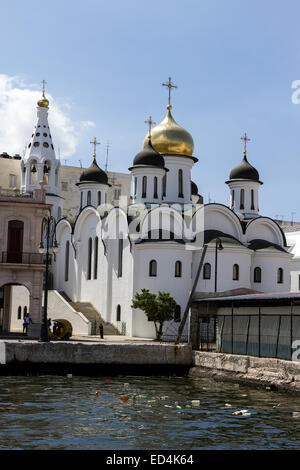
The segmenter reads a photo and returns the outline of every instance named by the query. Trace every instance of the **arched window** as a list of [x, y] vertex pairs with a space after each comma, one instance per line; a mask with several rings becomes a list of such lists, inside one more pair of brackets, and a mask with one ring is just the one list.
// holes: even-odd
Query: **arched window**
[[91, 280], [92, 262], [92, 238], [89, 238], [88, 243], [88, 258], [87, 275], [87, 279], [90, 280]]
[[174, 321], [176, 322], [180, 322], [181, 320], [181, 309], [180, 305], [176, 305], [174, 313]]
[[245, 207], [245, 190], [243, 189], [241, 189], [240, 196], [240, 209], [244, 209]]
[[179, 169], [178, 172], [178, 196], [179, 198], [183, 198], [183, 173], [182, 169]]
[[255, 209], [254, 200], [254, 191], [255, 190], [251, 189], [251, 210], [254, 210]]
[[182, 273], [182, 265], [181, 261], [176, 261], [175, 266], [175, 277], [181, 277]]
[[116, 320], [117, 322], [121, 321], [121, 306], [119, 305], [117, 305], [116, 314]]
[[158, 197], [158, 179], [155, 175], [154, 180], [154, 199], [157, 199]]
[[206, 280], [211, 279], [211, 267], [210, 263], [205, 263], [203, 269], [203, 279], [205, 279]]
[[24, 222], [19, 220], [11, 220], [8, 222], [7, 243], [7, 262], [12, 263], [22, 263], [23, 242]]
[[147, 177], [145, 176], [143, 176], [142, 183], [142, 198], [146, 198], [147, 188]]
[[122, 234], [119, 235], [118, 246], [118, 277], [122, 277], [122, 273], [123, 257], [123, 238]]
[[20, 305], [18, 308], [18, 315], [17, 316], [18, 320], [21, 320], [22, 314], [22, 308]]
[[134, 180], [134, 196], [136, 196], [137, 192], [137, 177], [135, 177]]
[[262, 275], [261, 277], [262, 272], [260, 267], [256, 267], [254, 270], [254, 282], [257, 283], [261, 283], [261, 279]]
[[240, 209], [244, 209], [244, 189], [241, 189], [240, 192]]
[[87, 205], [91, 205], [91, 191], [88, 191], [87, 194]]
[[149, 264], [149, 276], [152, 277], [156, 277], [157, 275], [157, 264], [156, 260], [151, 260]]
[[69, 279], [69, 245], [70, 245], [69, 241], [66, 242], [65, 253], [65, 281], [66, 283]]
[[238, 264], [234, 264], [233, 267], [233, 280], [239, 280], [239, 266]]
[[162, 179], [162, 196], [165, 197], [166, 195], [166, 174], [165, 174]]
[[98, 263], [98, 237], [95, 237], [94, 252], [94, 279], [97, 279]]
[[27, 314], [27, 306], [24, 306], [23, 311], [23, 317], [24, 319]]
[[98, 191], [98, 206], [101, 205], [101, 191]]
[[234, 200], [235, 192], [233, 189], [231, 192], [231, 209], [234, 209]]
[[283, 282], [283, 277], [284, 277], [283, 275], [284, 273], [282, 268], [279, 268], [277, 272], [277, 282], [278, 284], [282, 284]]

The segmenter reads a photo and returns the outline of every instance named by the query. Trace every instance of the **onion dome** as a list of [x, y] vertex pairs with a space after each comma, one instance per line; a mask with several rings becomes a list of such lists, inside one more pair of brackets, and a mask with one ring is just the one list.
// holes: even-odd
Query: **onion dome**
[[[151, 141], [155, 150], [161, 154], [165, 155], [169, 155], [192, 156], [194, 148], [194, 144], [192, 136], [183, 128], [177, 124], [172, 115], [170, 110], [171, 106], [169, 106], [167, 114], [164, 120], [158, 125], [151, 130]], [[144, 147], [147, 146], [149, 136], [148, 133], [144, 140]]]
[[108, 185], [108, 178], [106, 172], [103, 171], [98, 165], [95, 158], [90, 166], [90, 167], [83, 171], [80, 177], [80, 183], [91, 182], [93, 182]]
[[241, 163], [231, 171], [230, 176], [230, 180], [237, 180], [242, 179], [255, 181], [259, 182], [259, 174], [257, 170], [248, 162], [246, 155], [244, 155], [244, 157]]
[[195, 184], [192, 180], [191, 182], [191, 195], [198, 195], [198, 188], [196, 184], [196, 182]]
[[133, 166], [129, 170], [134, 167], [143, 166], [148, 166], [155, 167], [163, 169], [165, 169], [165, 164], [163, 156], [155, 150], [152, 144], [152, 139], [148, 138], [147, 142], [144, 146], [143, 150], [136, 155], [133, 162]]
[[42, 95], [42, 99], [38, 100], [37, 104], [38, 104], [39, 107], [42, 107], [47, 108], [49, 105], [49, 101], [46, 99], [44, 91], [43, 91]]

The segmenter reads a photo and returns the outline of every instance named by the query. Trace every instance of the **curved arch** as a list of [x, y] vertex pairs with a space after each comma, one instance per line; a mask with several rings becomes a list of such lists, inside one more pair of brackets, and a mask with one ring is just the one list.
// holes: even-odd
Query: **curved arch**
[[57, 240], [61, 239], [61, 237], [63, 233], [65, 230], [69, 230], [71, 237], [72, 231], [72, 227], [69, 221], [65, 218], [59, 220], [56, 226], [56, 234]]
[[91, 206], [86, 206], [80, 213], [77, 218], [75, 222], [74, 229], [74, 237], [76, 240], [80, 240], [80, 235], [83, 227], [88, 217], [92, 215], [96, 217], [98, 220], [96, 232], [97, 236], [101, 237], [101, 232], [102, 224], [101, 219], [99, 213], [95, 207]]
[[204, 205], [204, 224], [205, 230], [218, 230], [232, 235], [239, 240], [241, 240], [243, 236], [243, 232], [240, 220], [236, 214], [232, 210], [226, 206], [219, 204], [212, 203]]
[[[282, 230], [279, 226], [273, 219], [266, 217], [257, 217], [259, 218], [252, 219], [247, 225], [245, 233], [247, 237], [247, 242], [251, 242], [251, 239], [256, 239], [260, 238], [268, 241], [273, 242], [283, 247], [287, 246], [285, 236]], [[259, 226], [261, 226], [262, 231], [259, 231]]]
[[[122, 233], [124, 239], [126, 238], [129, 230], [128, 225], [127, 216], [125, 212], [120, 208], [113, 208], [109, 213], [105, 219], [105, 223], [103, 225], [103, 232], [104, 230], [103, 239], [115, 238], [119, 238], [118, 234]], [[118, 223], [118, 231], [117, 228], [117, 221]]]
[[[148, 235], [149, 231], [153, 230], [157, 230], [160, 228], [167, 231], [171, 229], [171, 216], [175, 224], [174, 225], [173, 230], [176, 235], [181, 237], [182, 234], [186, 239], [189, 232], [182, 214], [177, 211], [176, 206], [174, 207], [164, 206], [156, 207], [148, 212], [145, 216], [141, 223], [141, 227], [140, 231], [142, 239]], [[162, 226], [160, 226], [160, 217], [162, 222]]]

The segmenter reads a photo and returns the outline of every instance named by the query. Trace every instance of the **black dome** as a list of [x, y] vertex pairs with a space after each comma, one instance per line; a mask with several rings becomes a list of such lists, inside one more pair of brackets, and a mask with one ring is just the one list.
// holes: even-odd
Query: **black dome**
[[195, 184], [192, 180], [191, 183], [191, 194], [194, 195], [198, 195], [198, 188], [196, 184], [196, 182]]
[[150, 166], [165, 169], [165, 164], [163, 156], [154, 149], [151, 143], [151, 141], [149, 138], [148, 142], [143, 149], [143, 150], [136, 155], [133, 162], [133, 166]]
[[98, 165], [95, 159], [92, 163], [89, 168], [83, 171], [80, 177], [80, 182], [94, 182], [108, 185], [108, 179], [107, 175]]
[[230, 180], [235, 179], [245, 179], [259, 182], [259, 174], [257, 170], [249, 163], [246, 156], [245, 155], [241, 163], [231, 171], [230, 176]]

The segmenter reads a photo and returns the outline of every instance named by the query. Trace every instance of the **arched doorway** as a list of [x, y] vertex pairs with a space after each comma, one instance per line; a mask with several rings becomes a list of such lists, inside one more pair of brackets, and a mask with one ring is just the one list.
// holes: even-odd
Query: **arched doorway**
[[21, 263], [22, 261], [23, 242], [24, 222], [19, 220], [12, 220], [8, 222], [8, 228], [7, 251], [7, 263]]
[[0, 287], [0, 333], [22, 333], [23, 329], [23, 323], [24, 317], [27, 312], [30, 314], [30, 292], [26, 286], [17, 284], [5, 284]]

